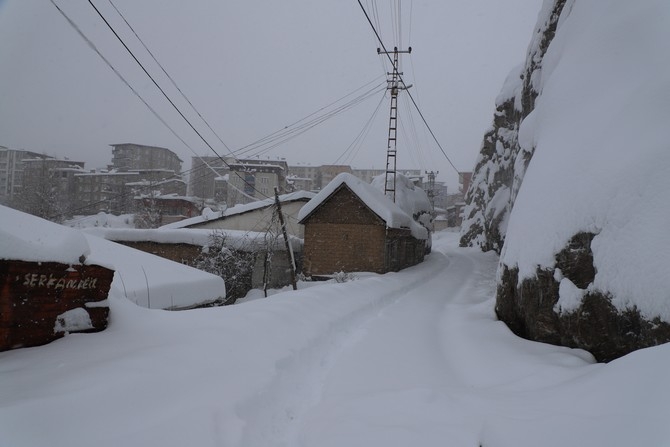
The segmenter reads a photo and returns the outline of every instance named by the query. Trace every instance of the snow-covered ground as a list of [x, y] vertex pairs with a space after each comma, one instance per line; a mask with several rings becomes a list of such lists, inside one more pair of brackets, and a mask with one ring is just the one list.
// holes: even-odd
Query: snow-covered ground
[[595, 364], [586, 352], [520, 340], [493, 316], [496, 256], [473, 249], [457, 248], [457, 233], [436, 233], [431, 256], [422, 264], [397, 273], [366, 276], [348, 283], [319, 285], [227, 307], [175, 312], [143, 309], [124, 299], [111, 299], [111, 324], [107, 331], [95, 334], [73, 334], [49, 345], [0, 353], [0, 446], [159, 446], [472, 446], [657, 446], [670, 444], [670, 389], [666, 383], [670, 372], [670, 345], [639, 351], [608, 364]]

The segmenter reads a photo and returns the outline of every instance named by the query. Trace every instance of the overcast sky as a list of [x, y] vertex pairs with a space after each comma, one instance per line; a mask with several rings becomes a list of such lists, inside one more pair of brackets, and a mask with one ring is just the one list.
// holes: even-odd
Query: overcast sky
[[[182, 98], [115, 11], [109, 0], [92, 0], [163, 89], [219, 155], [230, 155], [218, 137], [233, 151], [291, 124], [352, 92], [340, 105], [380, 85], [367, 99], [277, 147], [252, 147], [243, 156], [285, 157], [289, 164], [349, 164], [357, 168], [381, 168], [385, 165], [389, 114], [389, 96], [383, 90], [385, 67], [375, 48], [379, 46], [357, 0], [192, 0], [111, 0], [215, 132], [215, 136]], [[178, 115], [109, 30], [87, 0], [54, 0], [120, 73], [192, 149], [175, 137], [110, 69], [48, 0], [0, 0], [0, 145], [85, 161], [87, 168], [103, 167], [112, 161], [110, 144], [129, 142], [167, 147], [179, 154], [188, 170], [192, 155], [215, 155]], [[388, 48], [412, 46], [412, 53], [401, 58], [405, 82], [447, 155], [460, 171], [472, 170], [483, 134], [492, 121], [494, 101], [509, 70], [523, 61], [542, 0], [362, 0]], [[438, 179], [456, 185], [456, 174], [412, 107], [406, 94], [400, 93], [397, 167], [439, 171]], [[370, 130], [359, 144], [352, 145], [372, 116]], [[399, 4], [400, 14], [392, 13]]]

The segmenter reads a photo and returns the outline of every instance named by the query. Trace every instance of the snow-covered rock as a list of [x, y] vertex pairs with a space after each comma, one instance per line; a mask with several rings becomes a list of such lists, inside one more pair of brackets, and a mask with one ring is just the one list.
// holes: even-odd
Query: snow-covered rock
[[480, 153], [476, 163], [470, 188], [467, 192], [461, 235], [461, 246], [477, 246], [485, 251], [492, 250], [500, 253], [504, 242], [509, 216], [527, 167], [535, 149], [533, 145], [523, 145], [519, 143], [519, 129], [521, 124], [534, 109], [536, 100], [541, 90], [538, 80], [542, 78], [544, 56], [555, 34], [561, 13], [567, 0], [545, 0], [538, 21], [533, 37], [528, 49], [526, 62], [512, 70], [505, 82], [502, 91], [496, 99], [496, 110], [491, 128], [484, 137]]
[[[607, 2], [545, 1], [536, 34], [523, 71], [523, 87], [513, 75], [501, 97], [506, 109], [495, 114], [504, 123], [487, 136], [468, 198], [469, 205], [462, 243], [497, 250], [504, 239], [498, 276], [497, 314], [517, 333], [528, 338], [589, 349], [599, 360], [609, 360], [640, 348], [670, 341], [670, 276], [666, 275], [670, 259], [670, 207], [668, 203], [670, 160], [666, 131], [670, 116], [670, 54], [666, 48], [670, 35], [670, 4], [662, 0], [648, 0], [642, 3], [617, 0]], [[518, 114], [520, 121], [509, 124], [509, 114]], [[538, 95], [527, 95], [527, 86]]]

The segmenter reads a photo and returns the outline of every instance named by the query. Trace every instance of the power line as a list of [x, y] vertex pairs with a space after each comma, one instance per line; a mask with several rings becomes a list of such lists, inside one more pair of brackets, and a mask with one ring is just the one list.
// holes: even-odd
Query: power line
[[190, 100], [162, 65], [140, 37], [124, 16], [115, 5], [112, 0], [108, 0], [111, 5], [118, 14], [123, 20], [144, 48], [160, 68], [170, 81], [174, 87], [178, 90], [181, 95], [187, 102], [209, 129], [217, 138], [226, 149], [232, 154], [231, 150], [193, 104]]
[[[230, 168], [228, 163], [212, 146], [186, 117], [160, 86], [130, 49], [112, 26], [98, 9], [92, 2], [92, 0], [87, 1], [131, 56], [171, 105], [189, 126], [207, 146], [226, 166]], [[249, 183], [237, 172], [231, 169], [233, 173], [260, 195], [266, 198], [270, 197], [255, 188], [255, 186]]]
[[[456, 172], [460, 172], [453, 163], [444, 150], [428, 123], [409, 90], [408, 89], [407, 93], [425, 125], [431, 135], [446, 159]], [[380, 44], [392, 65], [394, 61], [391, 59], [390, 54], [387, 50], [378, 32], [361, 2], [361, 0], [357, 0], [358, 3]], [[406, 90], [407, 86], [400, 74], [398, 74], [399, 81], [403, 84]]]
[[[56, 4], [54, 0], [50, 0], [52, 4], [66, 20], [69, 24], [96, 53], [119, 78], [152, 113], [167, 129], [193, 153], [199, 157], [192, 147], [181, 138], [174, 130], [157, 112], [151, 105], [149, 105], [111, 63], [100, 51], [96, 46], [83, 32], [65, 12]], [[85, 205], [77, 208], [69, 209], [62, 213], [53, 217], [60, 217], [67, 213], [72, 213], [90, 208], [96, 205], [109, 202], [110, 200], [121, 199], [135, 192], [128, 192], [108, 197], [102, 200]], [[208, 168], [218, 175], [218, 172], [206, 163], [205, 164]], [[226, 166], [228, 164], [219, 156]], [[177, 175], [164, 180], [170, 180]], [[238, 173], [234, 173], [237, 175], [244, 181]], [[259, 190], [259, 194], [263, 195]]]
[[352, 108], [378, 93], [386, 89], [386, 87], [377, 86], [372, 89], [335, 109], [317, 117], [295, 128], [279, 131], [242, 148], [235, 153], [239, 154], [245, 154], [254, 150], [261, 149], [252, 155], [260, 155], [306, 132], [312, 128], [337, 115]]
[[148, 104], [130, 84], [101, 52], [96, 46], [71, 19], [55, 2], [54, 0], [50, 0], [51, 3], [59, 12], [87, 44], [107, 65], [117, 76], [151, 112], [171, 133], [189, 149], [193, 150], [174, 130], [157, 112], [152, 106]]
[[[368, 120], [349, 146], [347, 148], [332, 164], [336, 164], [344, 158], [344, 160], [353, 160], [353, 159], [362, 145], [362, 143], [369, 132], [373, 121], [377, 114], [384, 100], [386, 95], [384, 94]], [[346, 155], [351, 150], [350, 156]]]

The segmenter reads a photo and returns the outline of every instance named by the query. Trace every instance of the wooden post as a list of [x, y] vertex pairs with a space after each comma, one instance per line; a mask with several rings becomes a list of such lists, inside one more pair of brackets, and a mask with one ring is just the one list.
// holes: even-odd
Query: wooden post
[[297, 290], [296, 277], [296, 269], [294, 256], [292, 248], [287, 236], [286, 225], [283, 216], [279, 199], [278, 190], [277, 186], [274, 188], [275, 196], [275, 201], [277, 208], [282, 231], [288, 255], [288, 259], [291, 271], [291, 278], [293, 290]]

